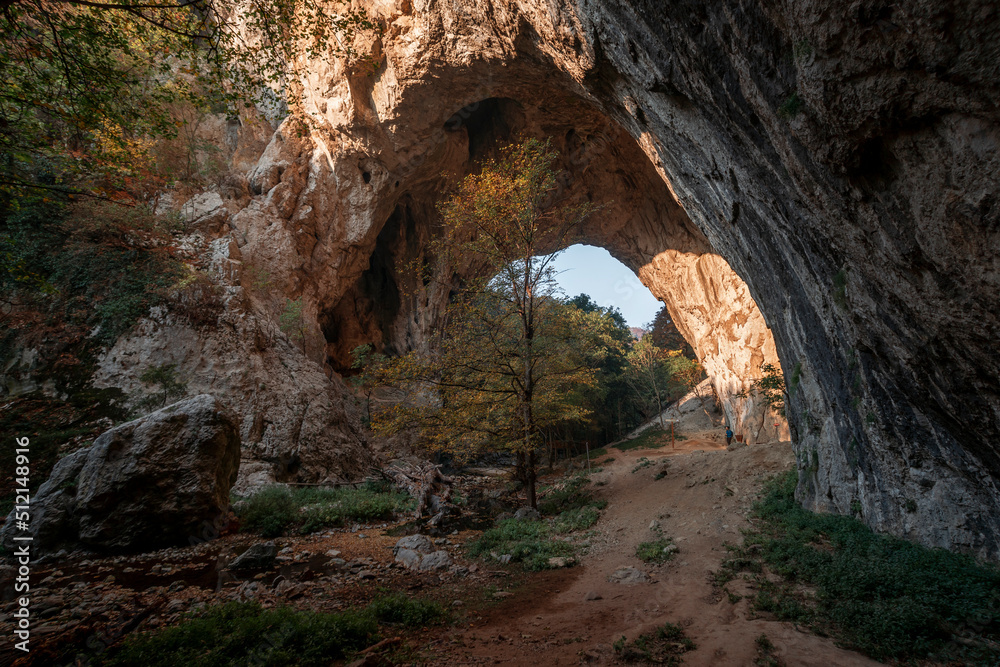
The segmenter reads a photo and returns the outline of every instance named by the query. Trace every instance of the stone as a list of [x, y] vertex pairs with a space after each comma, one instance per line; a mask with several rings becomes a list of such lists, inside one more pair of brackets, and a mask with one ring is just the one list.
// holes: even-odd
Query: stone
[[629, 566], [618, 569], [607, 578], [609, 582], [627, 585], [632, 585], [644, 583], [648, 583], [650, 580], [648, 575], [634, 567]]
[[228, 211], [222, 198], [217, 192], [205, 192], [193, 196], [186, 203], [181, 206], [180, 213], [188, 223], [200, 226], [208, 226], [222, 224], [228, 217]]
[[415, 570], [419, 570], [423, 554], [414, 550], [406, 548], [397, 548], [395, 552], [395, 561], [401, 564], [408, 569]]
[[[229, 491], [238, 474], [240, 445], [238, 417], [211, 395], [200, 395], [179, 402], [103, 433], [88, 447], [60, 460], [32, 499], [31, 535], [37, 552], [53, 551], [62, 546], [81, 544], [93, 550], [147, 550], [189, 543], [217, 533], [229, 507]], [[0, 543], [11, 546], [15, 528], [12, 512], [0, 532]]]
[[236, 571], [247, 570], [261, 570], [273, 567], [277, 554], [277, 547], [273, 541], [271, 541], [252, 545], [229, 564], [227, 569]]
[[424, 571], [433, 571], [447, 569], [451, 563], [450, 557], [447, 551], [440, 550], [432, 553], [424, 555], [421, 559], [419, 566], [419, 570]]
[[595, 601], [603, 599], [603, 596], [599, 593], [595, 591], [589, 591], [585, 596], [585, 601]]
[[550, 557], [547, 562], [548, 566], [551, 568], [562, 568], [571, 566], [576, 563], [575, 558], [559, 556], [557, 557]]
[[533, 508], [525, 506], [518, 509], [514, 514], [514, 518], [518, 520], [540, 520], [541, 516], [539, 512]]
[[400, 538], [394, 547], [394, 552], [401, 549], [407, 549], [426, 554], [435, 551], [435, 545], [429, 537], [420, 534], [416, 534]]
[[417, 534], [404, 537], [398, 540], [393, 550], [395, 561], [401, 564], [408, 569], [420, 571], [432, 571], [446, 569], [451, 565], [451, 560], [447, 551], [437, 549], [435, 544], [428, 536]]
[[236, 590], [235, 595], [237, 599], [252, 599], [258, 596], [260, 592], [260, 586], [258, 582], [254, 581], [245, 581]]

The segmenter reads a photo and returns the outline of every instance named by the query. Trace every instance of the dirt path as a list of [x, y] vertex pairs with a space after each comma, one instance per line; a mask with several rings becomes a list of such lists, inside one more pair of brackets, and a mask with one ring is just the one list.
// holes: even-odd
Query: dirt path
[[[682, 626], [698, 648], [683, 655], [685, 665], [752, 665], [757, 654], [754, 640], [764, 632], [776, 648], [773, 654], [789, 666], [843, 666], [880, 664], [854, 653], [837, 648], [832, 641], [799, 631], [789, 623], [750, 617], [746, 599], [733, 604], [714, 589], [708, 577], [725, 556], [724, 542], [739, 542], [741, 528], [747, 525], [745, 513], [764, 479], [794, 464], [789, 443], [757, 445], [730, 452], [712, 434], [701, 437], [678, 442], [676, 450], [607, 451], [614, 460], [593, 476], [599, 496], [610, 501], [590, 539], [591, 546], [578, 567], [546, 573], [497, 607], [480, 624], [451, 631], [436, 649], [435, 664], [462, 665], [494, 664], [547, 666], [589, 664], [616, 664], [612, 643], [623, 635], [631, 639], [668, 621]], [[637, 544], [655, 538], [649, 523], [658, 520], [664, 534], [674, 538], [680, 550], [673, 560], [661, 566], [648, 566], [633, 555]], [[608, 582], [608, 576], [621, 566], [633, 566], [651, 575], [650, 583], [627, 585]], [[653, 479], [668, 460], [666, 477]], [[643, 456], [654, 463], [636, 470]]]

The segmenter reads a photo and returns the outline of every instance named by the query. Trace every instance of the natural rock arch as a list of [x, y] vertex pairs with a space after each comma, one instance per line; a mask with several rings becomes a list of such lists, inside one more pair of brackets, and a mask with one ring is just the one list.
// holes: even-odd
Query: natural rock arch
[[[788, 435], [783, 418], [761, 419], [766, 408], [754, 400], [734, 397], [759, 373], [762, 363], [779, 364], [772, 336], [744, 283], [712, 249], [703, 234], [694, 225], [631, 136], [582, 99], [571, 96], [564, 99], [522, 102], [508, 98], [488, 98], [459, 109], [446, 120], [444, 141], [459, 145], [445, 150], [450, 163], [429, 165], [435, 173], [450, 173], [453, 177], [466, 174], [500, 145], [527, 135], [548, 139], [560, 155], [558, 167], [564, 173], [556, 197], [565, 202], [590, 201], [600, 208], [566, 242], [602, 246], [635, 271], [656, 296], [663, 301], [707, 368], [733, 427], [753, 443]], [[327, 345], [328, 360], [339, 373], [349, 369], [351, 351], [357, 345], [374, 341], [383, 352], [398, 353], [425, 345], [449, 295], [415, 282], [412, 263], [425, 261], [424, 247], [438, 223], [434, 204], [442, 195], [439, 182], [426, 186], [419, 174], [412, 189], [401, 183], [394, 208], [378, 234], [366, 269], [333, 306], [325, 306], [320, 296], [319, 319]], [[414, 133], [423, 136], [431, 133], [415, 125]]]
[[[343, 363], [344, 343], [377, 332], [394, 347], [418, 345], [445, 298], [426, 294], [422, 307], [409, 307], [391, 280], [397, 259], [420, 252], [444, 171], [460, 172], [484, 138], [478, 104], [482, 102], [558, 141], [567, 157], [604, 131], [616, 159], [594, 160], [592, 169], [628, 166], [612, 183], [647, 189], [639, 207], [604, 231], [591, 229], [591, 241], [610, 248], [669, 304], [683, 331], [718, 375], [738, 343], [712, 332], [734, 330], [696, 310], [716, 297], [739, 328], [761, 316], [773, 334], [774, 349], [791, 381], [787, 411], [799, 467], [798, 497], [810, 509], [859, 514], [871, 526], [931, 544], [1000, 557], [1000, 356], [1000, 251], [997, 197], [1000, 174], [1000, 66], [993, 51], [1000, 17], [988, 2], [947, 3], [914, 0], [905, 7], [860, 1], [832, 13], [825, 3], [718, 0], [571, 2], [412, 3], [407, 1], [370, 3], [387, 30], [369, 46], [381, 65], [375, 75], [337, 62], [316, 61], [304, 83], [304, 110], [315, 122], [302, 136], [292, 120], [279, 128], [249, 178], [257, 197], [231, 218], [230, 261], [268, 264], [285, 295], [303, 298], [312, 339], [326, 342], [308, 351], [315, 361]], [[597, 172], [570, 169], [581, 191]], [[279, 447], [280, 437], [264, 426], [261, 437]]]

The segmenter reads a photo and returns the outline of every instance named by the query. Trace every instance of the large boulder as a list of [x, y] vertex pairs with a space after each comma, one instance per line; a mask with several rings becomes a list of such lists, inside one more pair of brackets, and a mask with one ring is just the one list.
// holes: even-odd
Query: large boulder
[[[31, 500], [30, 534], [35, 552], [50, 551], [60, 547], [81, 545], [94, 550], [143, 550], [190, 543], [216, 533], [229, 504], [229, 491], [236, 479], [240, 460], [239, 418], [211, 395], [199, 395], [116, 427], [99, 436], [91, 446], [59, 461], [46, 481]], [[10, 548], [17, 531], [12, 512], [0, 532], [0, 543]]]

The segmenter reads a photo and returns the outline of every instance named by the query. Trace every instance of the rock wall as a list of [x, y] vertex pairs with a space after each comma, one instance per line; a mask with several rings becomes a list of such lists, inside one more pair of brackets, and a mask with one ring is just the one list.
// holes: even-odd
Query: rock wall
[[[789, 383], [787, 417], [799, 463], [799, 499], [810, 509], [857, 514], [877, 529], [990, 557], [1000, 556], [1000, 409], [998, 339], [1000, 265], [998, 213], [998, 11], [993, 3], [920, 0], [891, 4], [868, 0], [839, 4], [766, 0], [540, 0], [450, 3], [401, 0], [364, 3], [386, 26], [383, 35], [358, 44], [380, 62], [375, 75], [332, 58], [315, 60], [304, 83], [303, 111], [313, 122], [284, 121], [247, 177], [256, 196], [227, 222], [241, 265], [238, 285], [255, 299], [251, 285], [266, 267], [274, 294], [303, 301], [305, 354], [316, 367], [346, 368], [352, 346], [369, 340], [395, 351], [423, 345], [447, 297], [407, 278], [405, 266], [423, 256], [445, 174], [462, 175], [503, 140], [520, 133], [552, 137], [568, 173], [562, 195], [605, 205], [574, 240], [602, 245], [632, 268], [668, 306], [679, 327], [703, 359], [724, 399], [746, 384], [760, 362], [779, 360]], [[747, 431], [756, 426], [758, 407], [727, 400], [727, 414]]]

